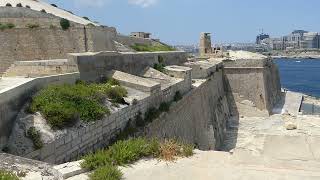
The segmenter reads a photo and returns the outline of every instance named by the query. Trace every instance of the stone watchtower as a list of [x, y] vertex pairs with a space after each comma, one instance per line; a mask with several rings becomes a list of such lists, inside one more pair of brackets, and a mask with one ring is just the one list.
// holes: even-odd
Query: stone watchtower
[[200, 46], [199, 48], [200, 56], [205, 56], [209, 54], [212, 54], [211, 38], [211, 33], [201, 33], [200, 38]]

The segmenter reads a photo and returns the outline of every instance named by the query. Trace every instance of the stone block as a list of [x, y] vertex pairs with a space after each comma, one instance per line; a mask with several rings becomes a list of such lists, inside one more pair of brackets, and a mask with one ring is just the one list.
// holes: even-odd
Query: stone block
[[55, 149], [55, 142], [53, 142], [53, 143], [45, 145], [40, 151], [40, 155], [41, 159], [43, 159], [47, 158], [47, 157], [52, 155], [53, 153], [54, 155]]
[[56, 149], [55, 154], [55, 155], [59, 156], [66, 153], [70, 148], [71, 150], [71, 143], [67, 143], [69, 144], [65, 144]]

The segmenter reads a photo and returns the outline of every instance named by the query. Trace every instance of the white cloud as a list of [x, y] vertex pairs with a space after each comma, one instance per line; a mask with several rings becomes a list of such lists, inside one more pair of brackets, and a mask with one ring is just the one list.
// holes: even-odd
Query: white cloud
[[132, 4], [140, 6], [144, 8], [151, 6], [157, 3], [158, 0], [128, 0], [129, 3]]

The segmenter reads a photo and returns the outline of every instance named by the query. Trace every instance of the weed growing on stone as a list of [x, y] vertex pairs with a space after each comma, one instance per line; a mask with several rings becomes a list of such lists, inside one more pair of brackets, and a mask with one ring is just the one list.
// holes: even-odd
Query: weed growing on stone
[[175, 93], [174, 100], [176, 102], [177, 102], [182, 99], [182, 95], [181, 95], [180, 91], [178, 91]]
[[14, 173], [2, 170], [0, 170], [0, 180], [19, 180], [19, 179]]
[[15, 27], [16, 26], [12, 23], [8, 23], [4, 24], [0, 23], [0, 30], [11, 29]]
[[106, 99], [110, 99], [111, 102], [116, 103], [123, 103], [123, 97], [127, 96], [127, 92], [126, 89], [120, 86], [113, 86], [109, 83], [99, 84], [88, 84], [79, 80], [76, 85], [52, 85], [40, 91], [32, 100], [31, 106], [29, 108], [32, 113], [39, 112], [44, 116], [50, 125], [54, 128], [61, 129], [68, 126], [72, 126], [79, 119], [80, 119], [86, 122], [95, 121], [103, 118], [104, 115], [110, 113], [109, 109], [105, 107], [104, 103]]
[[41, 27], [39, 25], [39, 24], [27, 24], [26, 27], [30, 29], [33, 29]]
[[159, 111], [164, 112], [169, 112], [170, 110], [171, 103], [165, 102], [163, 102], [160, 104]]
[[43, 141], [42, 143], [40, 132], [35, 129], [36, 128], [32, 127], [28, 129], [27, 133], [27, 137], [29, 137], [33, 142], [35, 149], [41, 149], [43, 146]]
[[93, 180], [121, 180], [121, 179], [123, 175], [121, 171], [115, 166], [103, 166], [105, 167], [98, 168], [94, 173], [90, 175], [90, 179]]
[[70, 21], [66, 19], [62, 18], [60, 21], [60, 25], [63, 30], [68, 30], [70, 26]]
[[149, 52], [166, 51], [172, 51], [176, 50], [172, 47], [165, 45], [152, 45], [140, 44], [136, 44], [132, 46], [131, 47], [131, 48], [137, 51], [142, 52]]
[[99, 151], [93, 154], [90, 154], [84, 157], [84, 162], [80, 165], [83, 167], [91, 170], [95, 170], [91, 176], [90, 175], [91, 180], [95, 180], [100, 178], [102, 180], [109, 178], [113, 178], [115, 180], [121, 180], [122, 174], [116, 166], [123, 166], [131, 164], [135, 162], [144, 157], [150, 157], [159, 158], [165, 160], [175, 160], [176, 156], [185, 157], [187, 153], [193, 155], [193, 149], [190, 148], [194, 146], [182, 144], [172, 140], [161, 142], [155, 139], [150, 140], [145, 138], [134, 138], [136, 139], [131, 139], [117, 142], [113, 145], [108, 148], [109, 149]]

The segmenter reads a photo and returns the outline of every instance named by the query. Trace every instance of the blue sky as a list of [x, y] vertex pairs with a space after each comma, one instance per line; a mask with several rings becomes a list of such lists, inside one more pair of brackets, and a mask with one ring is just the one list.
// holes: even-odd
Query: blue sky
[[80, 16], [86, 16], [105, 25], [116, 27], [119, 33], [128, 34], [132, 31], [142, 31], [151, 32], [153, 36], [171, 44], [197, 44], [200, 32], [213, 32], [212, 38], [214, 43], [247, 42], [253, 42], [260, 29], [262, 28], [273, 37], [287, 34], [296, 29], [303, 29], [311, 31], [320, 31], [319, 14], [320, 0], [219, 0], [66, 0], [46, 0], [57, 5], [71, 11]]

